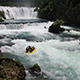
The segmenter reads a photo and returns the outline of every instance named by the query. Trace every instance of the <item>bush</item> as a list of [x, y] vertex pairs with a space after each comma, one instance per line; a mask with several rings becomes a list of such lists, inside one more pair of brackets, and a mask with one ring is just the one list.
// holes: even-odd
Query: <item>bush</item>
[[62, 20], [57, 19], [53, 24], [53, 26], [59, 25], [63, 25], [64, 23], [64, 21]]

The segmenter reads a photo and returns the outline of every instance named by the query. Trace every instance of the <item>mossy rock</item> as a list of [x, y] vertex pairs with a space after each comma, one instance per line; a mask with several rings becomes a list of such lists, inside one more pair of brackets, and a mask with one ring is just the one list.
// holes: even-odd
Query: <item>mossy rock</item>
[[34, 65], [29, 69], [33, 72], [41, 72], [41, 69], [39, 65], [38, 64], [36, 64]]
[[32, 76], [40, 76], [42, 72], [41, 73], [41, 69], [39, 65], [37, 64], [33, 65], [32, 67], [28, 68], [27, 69]]
[[0, 22], [3, 22], [4, 20], [1, 16], [0, 18]]
[[62, 20], [57, 19], [52, 25], [55, 26], [59, 26], [64, 24], [64, 21]]
[[23, 65], [21, 65], [23, 64], [18, 61], [15, 61], [11, 59], [7, 58], [0, 58], [0, 80], [25, 80], [25, 70]]
[[[33, 66], [28, 69], [28, 70], [32, 77], [33, 75], [34, 79], [35, 80], [49, 80], [49, 79], [48, 75], [41, 71], [41, 69], [39, 65], [38, 64], [34, 64]], [[35, 77], [34, 78], [34, 76], [35, 76]], [[45, 77], [44, 78], [44, 76], [45, 76]]]
[[0, 17], [3, 17], [1, 18], [6, 19], [5, 15], [3, 11], [0, 11]]
[[62, 20], [56, 20], [49, 28], [49, 32], [59, 34], [61, 32], [65, 31], [65, 29], [60, 27], [60, 25], [64, 24], [64, 21]]

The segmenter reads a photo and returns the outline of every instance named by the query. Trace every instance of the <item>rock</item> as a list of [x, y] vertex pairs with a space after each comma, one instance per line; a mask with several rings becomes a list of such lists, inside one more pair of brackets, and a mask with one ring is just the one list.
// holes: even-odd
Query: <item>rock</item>
[[0, 11], [0, 22], [3, 22], [4, 20], [5, 18], [6, 20], [4, 12], [2, 11]]
[[0, 57], [4, 56], [3, 55], [2, 51], [0, 49]]
[[7, 58], [0, 58], [0, 80], [25, 80], [25, 70], [23, 65], [21, 65], [23, 64], [18, 61], [15, 61], [11, 59]]
[[37, 64], [36, 64], [29, 69], [33, 72], [41, 72], [40, 66]]
[[37, 6], [34, 10], [35, 12], [39, 10], [39, 8]]
[[4, 12], [5, 11], [0, 11], [0, 17], [3, 17], [1, 18], [6, 19]]
[[[27, 74], [31, 73], [30, 74], [33, 78], [33, 80], [49, 80], [49, 77], [43, 72], [41, 70], [40, 66], [37, 64], [33, 65], [32, 67], [28, 68], [26, 66], [26, 70], [30, 73]], [[32, 80], [32, 78], [30, 79]]]
[[14, 20], [14, 18], [11, 18], [11, 20]]
[[44, 26], [45, 29], [48, 27]]
[[6, 38], [0, 39], [0, 46], [6, 46], [4, 45], [10, 46], [14, 45], [14, 43], [10, 41], [13, 40], [8, 38], [4, 37]]
[[28, 68], [26, 66], [26, 71], [27, 69], [30, 74], [34, 79], [32, 80], [49, 80], [48, 74], [47, 76], [43, 71], [42, 73], [40, 66], [37, 64], [33, 65], [32, 67]]
[[4, 20], [1, 16], [0, 18], [0, 22], [3, 22]]
[[60, 24], [61, 26], [64, 22], [61, 20], [56, 20], [49, 28], [49, 32], [59, 34], [61, 32], [65, 31], [65, 29], [60, 27]]
[[29, 73], [35, 76], [39, 76], [41, 73], [41, 69], [39, 65], [37, 64], [34, 65], [28, 69]]
[[71, 29], [66, 29], [64, 30], [70, 32]]

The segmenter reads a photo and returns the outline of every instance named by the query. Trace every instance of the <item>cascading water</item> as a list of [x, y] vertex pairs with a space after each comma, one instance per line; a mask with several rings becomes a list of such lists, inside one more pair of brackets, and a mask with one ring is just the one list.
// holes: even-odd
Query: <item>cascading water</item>
[[[0, 44], [2, 52], [5, 53], [4, 56], [5, 57], [9, 57], [14, 59], [17, 60], [21, 61], [24, 65], [25, 66], [29, 67], [32, 66], [37, 63], [39, 64], [42, 70], [42, 71], [47, 75], [42, 78], [37, 76], [38, 77], [35, 77], [29, 74], [27, 70], [26, 73], [26, 80], [46, 80], [44, 79], [51, 80], [80, 80], [80, 46], [80, 42], [79, 40], [80, 36], [80, 32], [74, 30], [72, 27], [70, 29], [72, 30], [69, 32], [65, 32], [58, 35], [56, 34], [52, 34], [48, 32], [48, 30], [49, 26], [53, 23], [50, 21], [46, 22], [42, 22], [30, 23], [21, 24], [23, 23], [17, 24], [10, 24], [4, 25], [6, 24], [0, 24]], [[13, 18], [7, 15], [9, 14], [6, 13], [7, 9], [8, 8], [8, 10], [11, 16], [14, 15], [14, 18], [19, 18], [19, 19], [23, 16], [21, 14], [22, 10], [22, 7], [21, 9], [16, 7], [15, 8], [17, 9], [13, 9], [13, 7], [7, 7], [6, 8], [2, 7], [0, 9], [4, 11], [6, 14], [6, 17], [8, 19]], [[34, 46], [38, 49], [32, 54], [25, 54], [25, 50], [28, 45]], [[28, 11], [28, 17], [29, 17], [30, 14], [30, 17], [34, 18], [34, 16], [31, 16], [31, 14], [32, 12], [32, 15], [36, 13], [30, 11], [30, 12], [27, 10], [31, 10], [35, 8], [26, 8], [26, 12], [25, 15]], [[13, 13], [17, 13], [17, 17], [15, 14]], [[12, 13], [10, 12], [13, 11]], [[25, 16], [27, 16], [26, 14]], [[24, 16], [23, 18], [25, 18]], [[20, 12], [19, 10], [20, 9]], [[18, 10], [18, 13], [17, 11]], [[36, 15], [35, 16], [36, 18]]]
[[0, 7], [0, 11], [3, 11], [5, 14], [6, 19], [23, 19], [36, 18], [37, 14], [37, 12], [34, 12], [34, 8], [26, 7]]

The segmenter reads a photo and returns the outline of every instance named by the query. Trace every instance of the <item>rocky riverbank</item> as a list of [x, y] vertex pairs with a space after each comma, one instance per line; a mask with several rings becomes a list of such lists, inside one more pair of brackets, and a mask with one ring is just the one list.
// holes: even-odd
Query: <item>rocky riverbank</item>
[[15, 61], [9, 58], [6, 58], [0, 57], [0, 80], [25, 80], [25, 74], [26, 76], [25, 71], [25, 69], [22, 63], [18, 61]]

